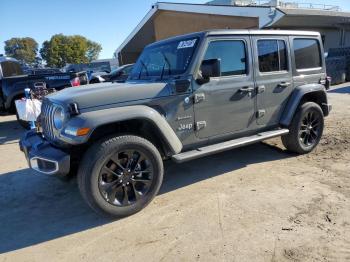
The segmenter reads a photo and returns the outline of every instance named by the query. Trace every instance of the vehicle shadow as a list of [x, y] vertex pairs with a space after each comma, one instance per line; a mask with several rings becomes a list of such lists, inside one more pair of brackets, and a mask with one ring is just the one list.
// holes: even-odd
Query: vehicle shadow
[[83, 201], [79, 194], [75, 180], [65, 182], [58, 179], [39, 175], [34, 175], [30, 169], [23, 169], [18, 171], [0, 175], [0, 204], [1, 208], [0, 213], [0, 254], [30, 246], [63, 236], [68, 235], [101, 225], [109, 222], [108, 220], [100, 217], [92, 211]]
[[[64, 182], [58, 179], [37, 175], [33, 175], [31, 170], [27, 169], [21, 170], [0, 175], [0, 253], [12, 251], [93, 228], [113, 221], [100, 217], [96, 214], [82, 201], [74, 178], [69, 182]], [[159, 194], [163, 194], [204, 180], [243, 168], [251, 164], [287, 158], [293, 156], [280, 149], [261, 143], [196, 160], [177, 165], [170, 160], [165, 163], [166, 172], [161, 190]]]
[[285, 159], [290, 157], [294, 157], [295, 155], [277, 147], [268, 144], [263, 142], [244, 147], [239, 148], [221, 153], [194, 160], [180, 164], [177, 164], [171, 161], [166, 162], [165, 167], [166, 172], [160, 194], [166, 193], [198, 182], [207, 179], [240, 169], [247, 167], [248, 165], [263, 162], [269, 162], [281, 159]]
[[350, 86], [346, 86], [346, 87], [337, 88], [328, 90], [328, 93], [335, 93], [346, 94], [350, 94]]
[[17, 120], [14, 120], [10, 119], [7, 121], [1, 121], [0, 124], [0, 145], [3, 144], [14, 143], [18, 141], [20, 137], [24, 134], [25, 130], [18, 124]]

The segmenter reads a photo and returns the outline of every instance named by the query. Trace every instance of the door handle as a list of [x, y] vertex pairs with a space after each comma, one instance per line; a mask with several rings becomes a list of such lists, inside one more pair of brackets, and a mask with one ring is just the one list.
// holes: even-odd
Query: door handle
[[239, 91], [243, 93], [249, 93], [254, 91], [254, 88], [252, 87], [242, 87], [244, 88], [240, 88]]
[[290, 86], [291, 83], [289, 82], [282, 82], [277, 85], [282, 88], [286, 88], [286, 87]]

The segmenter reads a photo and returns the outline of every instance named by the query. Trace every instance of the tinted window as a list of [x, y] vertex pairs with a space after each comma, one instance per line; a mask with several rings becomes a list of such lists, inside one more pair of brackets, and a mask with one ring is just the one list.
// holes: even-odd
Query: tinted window
[[294, 49], [295, 61], [296, 65], [296, 69], [304, 69], [322, 67], [320, 48], [318, 41], [319, 40], [313, 39], [294, 39], [293, 43]]
[[23, 72], [19, 63], [11, 61], [5, 61], [1, 63], [1, 65], [3, 77], [8, 77], [12, 76], [21, 75], [23, 74]]
[[239, 75], [246, 74], [247, 70], [246, 62], [246, 58], [245, 43], [239, 40], [235, 40], [233, 41], [215, 41], [210, 43], [206, 52], [204, 60], [211, 59], [221, 59], [221, 75], [224, 76], [235, 75]]
[[258, 40], [257, 45], [258, 49], [258, 53], [259, 67], [260, 72], [269, 72], [282, 71], [287, 70], [287, 52], [285, 42], [282, 40]]

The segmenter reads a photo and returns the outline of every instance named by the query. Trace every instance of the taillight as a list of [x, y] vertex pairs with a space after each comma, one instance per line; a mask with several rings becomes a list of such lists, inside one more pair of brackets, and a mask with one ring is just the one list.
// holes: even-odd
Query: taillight
[[72, 79], [71, 82], [72, 87], [80, 86], [80, 81], [79, 77], [76, 77]]

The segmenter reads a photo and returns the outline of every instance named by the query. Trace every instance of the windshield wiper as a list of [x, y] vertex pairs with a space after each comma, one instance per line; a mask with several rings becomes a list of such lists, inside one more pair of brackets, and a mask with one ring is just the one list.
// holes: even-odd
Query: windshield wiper
[[168, 74], [171, 75], [171, 67], [170, 63], [168, 59], [163, 52], [160, 52], [162, 55], [165, 61], [165, 63], [163, 65], [160, 77], [160, 79], [163, 79], [164, 71], [166, 63], [168, 66]]
[[[146, 75], [149, 76], [148, 70], [146, 64], [141, 60], [139, 60], [143, 68], [145, 68]], [[138, 79], [142, 78], [141, 77], [142, 71], [142, 67], [139, 73]]]

